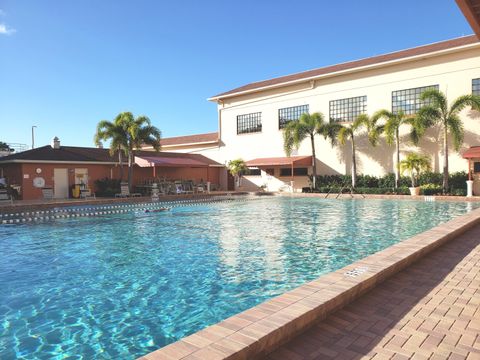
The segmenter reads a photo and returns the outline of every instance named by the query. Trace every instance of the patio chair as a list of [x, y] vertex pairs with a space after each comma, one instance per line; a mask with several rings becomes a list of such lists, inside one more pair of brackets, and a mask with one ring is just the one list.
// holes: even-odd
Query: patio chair
[[193, 182], [191, 181], [185, 181], [182, 183], [183, 189], [183, 193], [188, 194], [193, 194], [194, 192]]
[[115, 197], [138, 197], [142, 195], [139, 193], [130, 193], [129, 187], [128, 183], [121, 182], [123, 183], [120, 184], [121, 190], [121, 192], [116, 194], [115, 193]]
[[88, 188], [80, 190], [80, 197], [84, 199], [96, 199], [95, 193], [92, 192], [90, 188]]
[[206, 190], [204, 189], [206, 188], [204, 183], [200, 183], [195, 186], [195, 188], [197, 193], [205, 193]]
[[1, 191], [0, 189], [0, 203], [4, 203], [7, 202], [11, 204], [13, 204], [13, 199], [8, 193], [6, 189], [2, 189]]

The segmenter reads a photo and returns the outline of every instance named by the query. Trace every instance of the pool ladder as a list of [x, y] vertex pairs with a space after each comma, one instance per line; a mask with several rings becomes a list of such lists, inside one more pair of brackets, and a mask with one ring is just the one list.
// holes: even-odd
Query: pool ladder
[[[351, 185], [349, 186], [346, 185], [346, 183], [344, 183], [341, 188], [339, 192], [337, 194], [335, 198], [336, 200], [342, 194], [344, 189], [347, 188], [351, 189], [349, 195], [350, 193], [351, 198], [354, 198], [354, 193], [355, 193], [354, 189]], [[326, 198], [330, 195], [331, 191], [331, 188], [326, 195], [325, 198]], [[365, 197], [365, 195], [361, 193], [359, 193], [364, 199]]]

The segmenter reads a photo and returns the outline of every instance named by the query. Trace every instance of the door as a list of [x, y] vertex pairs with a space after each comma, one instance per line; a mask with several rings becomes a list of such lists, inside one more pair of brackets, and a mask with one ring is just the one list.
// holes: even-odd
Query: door
[[64, 168], [54, 168], [54, 198], [68, 198], [69, 189], [68, 188], [68, 169]]

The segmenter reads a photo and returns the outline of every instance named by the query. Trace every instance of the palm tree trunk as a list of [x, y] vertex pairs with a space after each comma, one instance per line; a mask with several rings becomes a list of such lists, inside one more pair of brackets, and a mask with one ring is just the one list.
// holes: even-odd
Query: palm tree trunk
[[400, 153], [399, 134], [399, 128], [397, 128], [396, 131], [396, 165], [395, 184], [395, 189], [398, 189], [399, 185], [400, 173]]
[[133, 158], [132, 160], [133, 155], [131, 150], [129, 150], [128, 153], [128, 168], [129, 166], [128, 173], [128, 183], [129, 189], [130, 191], [132, 190], [132, 186], [133, 168]]
[[120, 181], [124, 180], [123, 179], [123, 162], [122, 149], [118, 149], [118, 154], [120, 170]]
[[443, 170], [443, 190], [445, 194], [448, 190], [449, 185], [448, 182], [449, 171], [448, 156], [448, 129], [447, 124], [444, 124], [444, 154], [443, 165], [444, 163]]
[[355, 148], [355, 144], [353, 134], [351, 138], [352, 150], [352, 188], [355, 188], [356, 186], [356, 182], [357, 178], [356, 173], [356, 163]]
[[316, 161], [316, 157], [314, 139], [314, 135], [309, 136], [311, 137], [312, 155], [312, 160], [313, 176], [312, 180], [313, 179], [312, 183], [313, 185], [313, 189], [316, 189], [316, 180], [317, 174]]

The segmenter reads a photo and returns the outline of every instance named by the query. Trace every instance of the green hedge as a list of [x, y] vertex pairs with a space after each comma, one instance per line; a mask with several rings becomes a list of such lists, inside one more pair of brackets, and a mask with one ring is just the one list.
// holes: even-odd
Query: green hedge
[[95, 183], [95, 190], [96, 196], [103, 197], [112, 197], [116, 195], [114, 194], [120, 193], [120, 182], [122, 182], [118, 179], [111, 179], [106, 177], [106, 178], [96, 180], [94, 183]]
[[[355, 189], [355, 193], [368, 194], [396, 194], [405, 195], [410, 194], [409, 189], [405, 187], [400, 188], [396, 190], [393, 188], [389, 188], [367, 187], [358, 187]], [[337, 194], [341, 191], [341, 187], [334, 186], [336, 187], [319, 187], [316, 192], [325, 193]], [[310, 188], [307, 187], [302, 189], [302, 192], [311, 192]], [[350, 188], [345, 188], [341, 193], [350, 193]]]
[[[357, 175], [356, 192], [360, 192], [372, 194], [391, 194], [395, 193], [402, 194], [409, 194], [408, 186], [411, 187], [411, 178], [404, 176], [400, 177], [399, 189], [394, 190], [395, 180], [395, 175], [391, 173], [381, 177], [377, 177], [368, 175]], [[327, 192], [338, 193], [345, 183], [348, 187], [351, 183], [351, 175], [323, 175], [316, 177], [316, 188], [315, 192]], [[439, 173], [427, 172], [420, 175], [418, 182], [422, 189], [423, 195], [433, 195], [442, 194], [443, 174]], [[449, 189], [448, 193], [454, 195], [466, 195], [466, 181], [468, 177], [467, 172], [458, 172], [449, 174]], [[304, 188], [303, 192], [311, 192], [311, 188]], [[350, 191], [347, 188], [346, 192]]]

